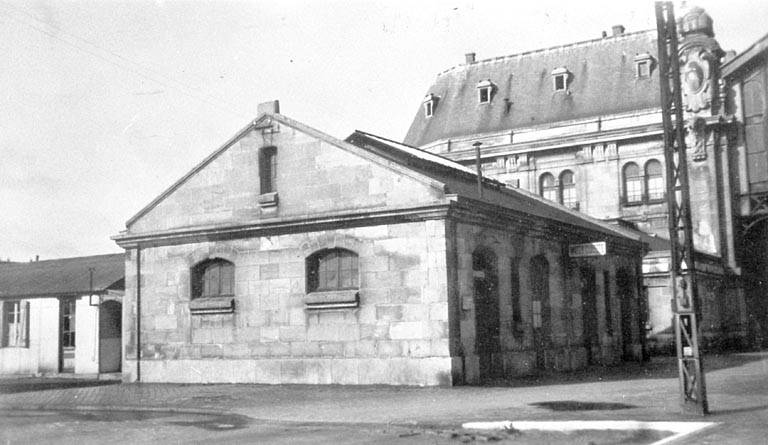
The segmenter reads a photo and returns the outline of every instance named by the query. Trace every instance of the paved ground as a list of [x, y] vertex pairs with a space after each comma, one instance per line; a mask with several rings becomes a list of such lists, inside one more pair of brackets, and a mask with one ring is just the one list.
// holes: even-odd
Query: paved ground
[[[679, 412], [676, 366], [672, 358], [658, 358], [646, 365], [630, 365], [619, 368], [593, 368], [586, 372], [510, 382], [499, 382], [499, 386], [439, 388], [390, 387], [384, 386], [226, 385], [122, 384], [105, 385], [100, 382], [82, 382], [30, 379], [0, 380], [0, 410], [14, 413], [14, 417], [5, 417], [0, 426], [0, 439], [21, 439], [33, 425], [58, 424], [51, 431], [51, 437], [77, 437], [76, 420], [81, 430], [92, 423], [111, 421], [99, 418], [107, 410], [157, 413], [145, 419], [115, 418], [123, 428], [145, 431], [141, 424], [155, 424], [157, 435], [136, 437], [138, 441], [166, 441], [186, 431], [197, 439], [200, 433], [184, 426], [230, 424], [235, 421], [215, 419], [219, 414], [247, 420], [249, 437], [269, 437], [311, 442], [386, 443], [396, 438], [399, 443], [441, 443], [459, 440], [449, 433], [466, 421], [493, 420], [702, 420], [699, 416]], [[768, 443], [768, 352], [709, 357], [706, 361], [708, 392], [712, 414], [703, 420], [719, 422], [718, 426], [690, 439], [688, 443]], [[75, 408], [81, 410], [91, 409], [93, 418], [63, 418], [64, 414]], [[220, 427], [202, 431], [222, 439]], [[179, 430], [160, 431], [160, 421]], [[171, 415], [183, 417], [169, 420]]]

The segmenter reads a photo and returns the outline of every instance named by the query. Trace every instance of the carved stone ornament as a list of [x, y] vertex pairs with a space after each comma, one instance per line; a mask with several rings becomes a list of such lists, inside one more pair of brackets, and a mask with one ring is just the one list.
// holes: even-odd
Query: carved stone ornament
[[703, 118], [693, 118], [686, 126], [686, 145], [688, 150], [692, 151], [692, 157], [694, 161], [700, 161], [705, 160], [707, 156], [706, 149], [707, 134], [706, 123]]
[[714, 57], [709, 51], [702, 47], [697, 47], [691, 48], [682, 55], [680, 61], [683, 98], [686, 110], [691, 112], [696, 113], [711, 106], [713, 91], [712, 80]]

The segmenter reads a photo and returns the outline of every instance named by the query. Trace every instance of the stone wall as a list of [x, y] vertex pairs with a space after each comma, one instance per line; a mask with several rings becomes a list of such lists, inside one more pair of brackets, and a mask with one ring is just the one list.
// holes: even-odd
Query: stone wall
[[[639, 259], [613, 254], [602, 257], [572, 259], [567, 256], [567, 239], [546, 237], [521, 228], [515, 232], [458, 223], [456, 227], [455, 262], [458, 290], [459, 344], [457, 355], [461, 356], [463, 380], [468, 383], [476, 383], [487, 379], [482, 375], [476, 335], [478, 323], [475, 299], [473, 253], [481, 249], [493, 252], [497, 260], [500, 357], [493, 359], [500, 368], [494, 374], [499, 378], [537, 373], [537, 353], [544, 369], [571, 370], [587, 366], [588, 356], [583, 339], [583, 317], [581, 295], [576, 271], [579, 266], [590, 266], [595, 271], [598, 344], [592, 354], [594, 363], [613, 364], [621, 360], [623, 354], [621, 298], [616, 286], [616, 271], [622, 267], [634, 273]], [[548, 281], [551, 311], [551, 341], [546, 348], [538, 348], [534, 341], [533, 322], [531, 261], [538, 256], [543, 256], [549, 265]], [[628, 297], [631, 302], [630, 330], [633, 335], [627, 346], [635, 359], [641, 358], [640, 309], [636, 285]], [[611, 330], [607, 327], [603, 270], [609, 273], [609, 301], [611, 305]], [[515, 317], [512, 298], [516, 289], [519, 293], [519, 315]], [[517, 283], [513, 283], [513, 275], [517, 275]], [[511, 273], [514, 266], [516, 274]]]
[[[172, 382], [323, 383], [348, 384], [452, 384], [449, 345], [445, 225], [440, 219], [417, 222], [141, 249], [141, 380]], [[359, 254], [360, 307], [351, 309], [308, 311], [305, 305], [305, 259], [318, 249], [343, 247]], [[235, 263], [235, 312], [230, 314], [190, 315], [190, 267], [207, 258], [223, 258]], [[126, 287], [123, 324], [125, 356], [124, 373], [127, 380], [136, 380], [136, 251], [132, 250], [126, 265]]]

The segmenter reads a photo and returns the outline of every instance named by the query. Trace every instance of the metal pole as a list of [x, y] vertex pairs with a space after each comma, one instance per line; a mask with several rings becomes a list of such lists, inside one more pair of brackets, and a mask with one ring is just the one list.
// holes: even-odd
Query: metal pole
[[137, 244], [136, 251], [136, 378], [137, 382], [141, 382], [141, 251], [139, 246]]
[[681, 405], [684, 410], [696, 412], [703, 415], [708, 413], [704, 371], [698, 345], [699, 329], [697, 322], [699, 308], [692, 229], [690, 198], [686, 152], [677, 33], [673, 4], [668, 2], [655, 2], [658, 37], [658, 52], [661, 106], [663, 127], [670, 247], [670, 280], [672, 292], [672, 304], [681, 395]]

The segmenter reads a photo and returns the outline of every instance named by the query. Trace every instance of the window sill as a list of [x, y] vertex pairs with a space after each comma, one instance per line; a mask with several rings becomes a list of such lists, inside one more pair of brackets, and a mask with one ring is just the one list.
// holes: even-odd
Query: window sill
[[630, 202], [624, 202], [621, 204], [625, 207], [641, 206], [645, 204], [643, 201], [632, 201]]
[[233, 313], [235, 308], [235, 300], [233, 296], [227, 297], [210, 297], [196, 298], [190, 301], [189, 309], [192, 315], [220, 314]]
[[265, 193], [258, 196], [258, 202], [259, 206], [263, 208], [274, 207], [278, 205], [278, 196], [277, 192], [271, 192], [269, 193]]
[[304, 300], [306, 310], [311, 311], [319, 310], [355, 308], [359, 307], [359, 291], [356, 289], [351, 289], [347, 290], [327, 291], [312, 292], [307, 294]]

